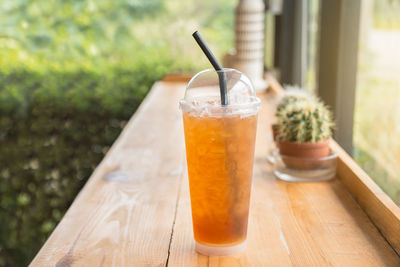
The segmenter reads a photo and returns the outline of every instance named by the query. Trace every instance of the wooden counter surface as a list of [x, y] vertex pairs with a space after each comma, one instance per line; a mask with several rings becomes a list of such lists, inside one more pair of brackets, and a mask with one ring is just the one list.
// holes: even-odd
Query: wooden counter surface
[[[156, 83], [147, 97], [82, 190], [64, 217], [30, 265], [31, 266], [224, 266], [400, 266], [400, 258], [395, 249], [387, 240], [347, 188], [343, 179], [336, 178], [328, 182], [306, 183], [288, 183], [276, 179], [266, 159], [271, 143], [270, 125], [273, 118], [275, 101], [274, 92], [260, 94], [262, 105], [259, 116], [251, 203], [246, 251], [240, 255], [228, 257], [209, 257], [195, 254], [190, 211], [190, 205], [181, 114], [177, 103], [184, 93], [185, 83], [173, 77]], [[400, 241], [400, 231], [397, 236], [392, 236], [392, 241]], [[396, 219], [399, 214], [396, 210], [391, 213]], [[341, 175], [347, 175], [343, 169]]]

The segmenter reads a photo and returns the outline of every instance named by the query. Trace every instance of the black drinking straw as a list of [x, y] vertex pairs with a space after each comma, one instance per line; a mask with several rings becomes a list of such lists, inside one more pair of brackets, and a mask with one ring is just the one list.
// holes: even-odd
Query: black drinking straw
[[214, 68], [217, 71], [219, 79], [220, 94], [221, 100], [221, 105], [226, 106], [224, 105], [228, 105], [226, 78], [225, 73], [221, 65], [208, 47], [198, 31], [195, 31], [192, 35]]

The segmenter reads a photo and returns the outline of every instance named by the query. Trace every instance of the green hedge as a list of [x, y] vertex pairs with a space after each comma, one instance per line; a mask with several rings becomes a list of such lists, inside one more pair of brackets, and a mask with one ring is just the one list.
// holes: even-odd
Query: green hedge
[[154, 81], [160, 78], [165, 74], [168, 64], [141, 63], [133, 69], [113, 67], [99, 71], [79, 68], [71, 70], [43, 71], [39, 72], [28, 68], [0, 70], [0, 266], [26, 266], [44, 243], [96, 166], [101, 160], [127, 121], [145, 96]]

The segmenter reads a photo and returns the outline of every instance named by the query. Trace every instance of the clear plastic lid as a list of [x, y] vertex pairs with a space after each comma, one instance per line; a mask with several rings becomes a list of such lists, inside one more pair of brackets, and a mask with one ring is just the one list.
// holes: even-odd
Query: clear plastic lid
[[206, 69], [196, 74], [189, 82], [186, 89], [184, 98], [180, 102], [180, 107], [184, 113], [189, 113], [194, 116], [225, 116], [234, 115], [249, 116], [257, 114], [260, 104], [260, 99], [256, 97], [254, 88], [249, 78], [238, 70], [225, 68], [224, 71], [226, 79], [228, 101], [228, 105], [224, 106], [221, 105], [220, 89], [219, 84], [219, 74], [223, 71], [216, 71], [212, 69]]

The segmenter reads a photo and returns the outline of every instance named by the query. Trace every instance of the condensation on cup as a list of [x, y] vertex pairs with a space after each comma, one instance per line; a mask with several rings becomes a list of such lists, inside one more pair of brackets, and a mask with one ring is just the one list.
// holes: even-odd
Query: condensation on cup
[[184, 98], [180, 102], [180, 107], [183, 113], [183, 118], [192, 214], [193, 230], [197, 253], [213, 256], [223, 256], [241, 253], [245, 248], [249, 210], [257, 121], [257, 116], [261, 101], [255, 95], [255, 91], [250, 80], [242, 73], [233, 69], [224, 69], [227, 85], [228, 105], [221, 107], [218, 71], [209, 69], [196, 74], [188, 84]]

